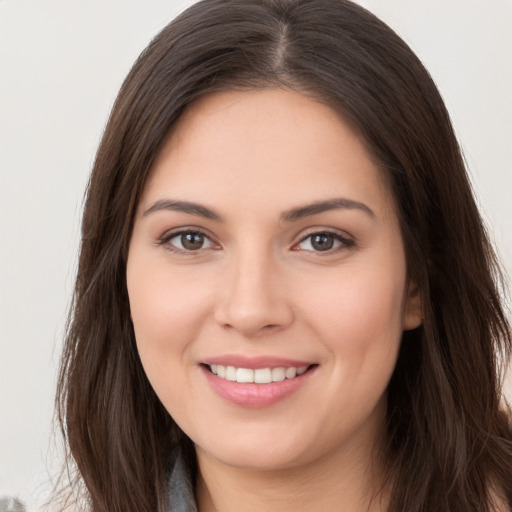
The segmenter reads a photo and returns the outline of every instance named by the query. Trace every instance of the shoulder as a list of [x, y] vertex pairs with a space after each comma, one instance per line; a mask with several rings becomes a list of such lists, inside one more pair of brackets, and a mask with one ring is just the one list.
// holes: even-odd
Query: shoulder
[[25, 504], [18, 498], [13, 496], [7, 496], [3, 495], [5, 496], [0, 496], [0, 512], [25, 512], [26, 510]]

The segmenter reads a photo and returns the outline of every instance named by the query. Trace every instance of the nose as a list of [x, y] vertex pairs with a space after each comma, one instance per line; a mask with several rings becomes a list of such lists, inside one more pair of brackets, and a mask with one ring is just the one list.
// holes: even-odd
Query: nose
[[227, 265], [218, 295], [219, 299], [215, 311], [215, 319], [223, 328], [235, 330], [245, 337], [252, 338], [284, 329], [293, 322], [293, 310], [283, 274], [277, 262], [267, 255], [253, 253], [235, 256]]

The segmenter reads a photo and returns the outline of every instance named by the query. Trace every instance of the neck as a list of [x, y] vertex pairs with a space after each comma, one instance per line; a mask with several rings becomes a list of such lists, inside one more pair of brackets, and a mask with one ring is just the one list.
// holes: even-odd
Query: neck
[[196, 490], [198, 509], [201, 512], [259, 512], [263, 509], [267, 512], [298, 512], [316, 510], [328, 511], [335, 510], [343, 510], [349, 512], [382, 512], [386, 511], [385, 500], [385, 492], [382, 492], [383, 472], [376, 451], [371, 446], [365, 448], [364, 457], [360, 449], [343, 454], [337, 453], [330, 453], [312, 463], [282, 469], [264, 470], [241, 468], [226, 465], [197, 448], [199, 471]]

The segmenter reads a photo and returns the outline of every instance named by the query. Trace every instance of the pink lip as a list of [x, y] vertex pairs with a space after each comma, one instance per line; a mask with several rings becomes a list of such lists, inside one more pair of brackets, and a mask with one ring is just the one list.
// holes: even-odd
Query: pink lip
[[240, 355], [231, 354], [209, 358], [201, 362], [208, 365], [217, 364], [225, 366], [233, 366], [239, 368], [257, 369], [262, 368], [294, 367], [298, 368], [311, 365], [312, 361], [303, 361], [271, 356], [257, 356], [251, 357]]
[[[205, 366], [201, 364], [201, 369], [209, 384], [215, 393], [225, 400], [235, 405], [248, 408], [264, 408], [275, 404], [283, 400], [301, 388], [309, 379], [316, 369], [316, 366], [310, 368], [303, 374], [292, 379], [286, 379], [282, 381], [265, 384], [245, 383], [234, 382], [221, 378], [214, 374]], [[252, 360], [249, 366], [230, 364], [233, 366], [248, 368], [287, 367], [291, 366], [298, 367], [308, 365], [302, 363], [297, 365], [288, 363], [274, 364], [271, 366], [267, 364], [261, 365]], [[211, 362], [207, 364], [223, 364]], [[247, 365], [247, 361], [243, 364]]]

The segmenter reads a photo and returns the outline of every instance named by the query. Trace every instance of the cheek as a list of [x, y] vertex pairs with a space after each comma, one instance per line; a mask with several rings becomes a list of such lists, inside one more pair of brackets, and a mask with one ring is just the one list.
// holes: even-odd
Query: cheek
[[170, 414], [175, 418], [186, 417], [190, 403], [186, 398], [192, 391], [195, 380], [193, 376], [197, 369], [193, 359], [191, 349], [193, 342], [199, 335], [211, 298], [203, 280], [188, 269], [170, 271], [168, 265], [155, 263], [139, 262], [133, 257], [127, 268], [127, 282], [131, 313], [139, 356], [147, 377], [157, 395]]
[[162, 348], [168, 347], [172, 348], [184, 341], [185, 337], [193, 336], [195, 330], [199, 325], [199, 319], [203, 316], [206, 303], [210, 302], [208, 287], [204, 286], [204, 280], [187, 269], [170, 271], [167, 265], [139, 265], [135, 263], [128, 267], [127, 278], [131, 314], [137, 339], [150, 344], [162, 344]]
[[395, 365], [402, 334], [403, 307], [405, 280], [403, 266], [388, 266], [384, 273], [382, 267], [354, 266], [350, 268], [346, 267], [331, 279], [317, 283], [316, 292], [308, 295], [305, 299], [303, 310], [307, 312], [307, 321], [331, 355], [336, 383], [350, 386], [354, 393], [374, 392], [378, 395], [384, 391]]
[[317, 325], [323, 325], [326, 331], [343, 338], [347, 330], [355, 335], [347, 338], [358, 339], [357, 333], [386, 332], [390, 331], [401, 332], [405, 280], [399, 273], [383, 275], [378, 272], [372, 272], [365, 268], [360, 271], [356, 268], [345, 269], [336, 276], [332, 276], [324, 282], [319, 282], [315, 285], [316, 291], [305, 296], [310, 319], [317, 318]]
[[[187, 371], [192, 371], [194, 367], [190, 351], [192, 341], [198, 337], [211, 298], [202, 278], [194, 273], [188, 268], [170, 270], [165, 261], [149, 261], [143, 258], [138, 259], [135, 251], [127, 263], [127, 283], [131, 314], [139, 356], [149, 381], [164, 404], [173, 402], [167, 394], [180, 387]], [[168, 385], [172, 380], [173, 386]]]

